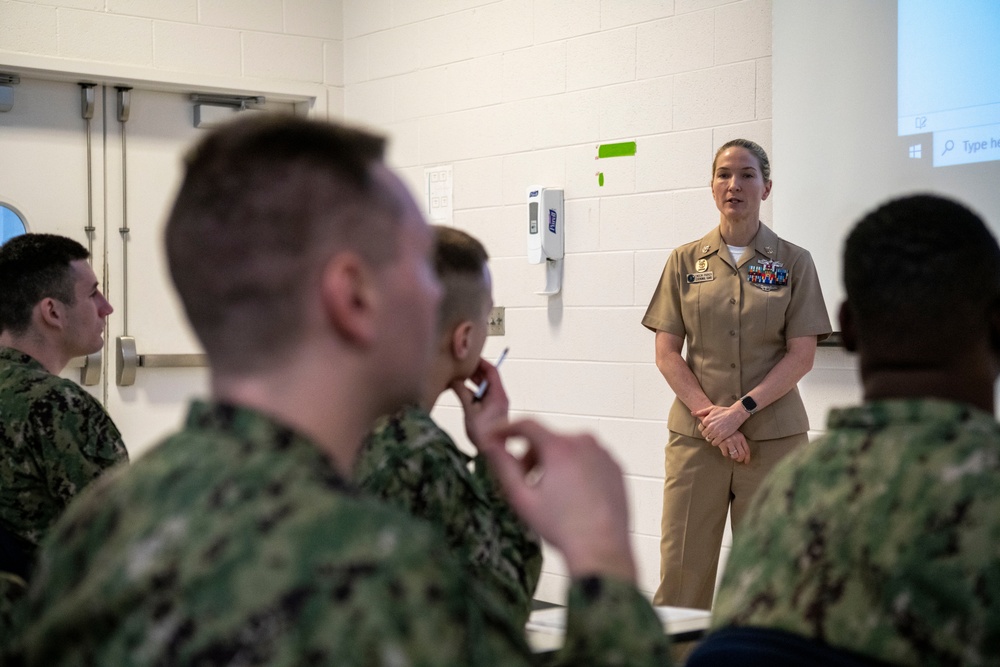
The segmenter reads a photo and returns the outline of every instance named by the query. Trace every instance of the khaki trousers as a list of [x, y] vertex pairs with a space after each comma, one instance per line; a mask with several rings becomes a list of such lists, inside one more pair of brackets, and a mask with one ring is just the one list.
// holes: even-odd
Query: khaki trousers
[[731, 510], [733, 531], [736, 532], [754, 494], [767, 473], [791, 450], [808, 442], [808, 436], [804, 433], [777, 439], [753, 441], [747, 440], [751, 454], [751, 462], [747, 464], [736, 463], [722, 455], [719, 449], [708, 444], [706, 440], [671, 432], [665, 451], [665, 475], [661, 529], [661, 547], [660, 584], [653, 599], [654, 604], [709, 609], [713, 600], [720, 551], [727, 514]]

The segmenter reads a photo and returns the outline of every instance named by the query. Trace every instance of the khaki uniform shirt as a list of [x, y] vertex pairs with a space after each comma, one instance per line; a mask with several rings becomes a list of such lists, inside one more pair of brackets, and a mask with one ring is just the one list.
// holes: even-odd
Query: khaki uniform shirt
[[[827, 337], [832, 330], [813, 261], [806, 250], [779, 238], [771, 229], [761, 223], [757, 236], [735, 265], [717, 227], [700, 240], [675, 249], [668, 260], [642, 322], [647, 328], [687, 338], [687, 363], [713, 405], [728, 406], [756, 387], [786, 353], [786, 339], [803, 336]], [[808, 431], [808, 419], [797, 387], [749, 418], [739, 430], [750, 440], [774, 439]], [[677, 399], [669, 412], [668, 425], [671, 431], [701, 438], [690, 409]], [[786, 285], [750, 283], [750, 272], [764, 261], [777, 261], [787, 272]]]

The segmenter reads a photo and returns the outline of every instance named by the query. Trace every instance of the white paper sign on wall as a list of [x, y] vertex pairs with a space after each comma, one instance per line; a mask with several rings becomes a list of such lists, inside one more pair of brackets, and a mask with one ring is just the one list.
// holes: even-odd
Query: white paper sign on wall
[[453, 178], [451, 165], [442, 165], [424, 169], [425, 176], [428, 218], [431, 223], [449, 225], [453, 224]]

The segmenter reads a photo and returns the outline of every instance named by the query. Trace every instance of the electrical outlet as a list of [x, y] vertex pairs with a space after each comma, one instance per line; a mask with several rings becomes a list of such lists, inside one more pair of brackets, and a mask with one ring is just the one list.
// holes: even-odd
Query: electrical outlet
[[488, 323], [488, 335], [492, 336], [497, 335], [501, 336], [505, 334], [505, 308], [501, 306], [499, 307], [493, 307], [490, 312]]

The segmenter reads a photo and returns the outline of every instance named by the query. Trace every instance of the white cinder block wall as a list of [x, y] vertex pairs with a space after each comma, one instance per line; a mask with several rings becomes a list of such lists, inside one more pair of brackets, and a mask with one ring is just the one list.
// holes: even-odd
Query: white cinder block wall
[[[511, 350], [502, 372], [515, 411], [560, 428], [594, 430], [614, 451], [626, 473], [632, 509], [631, 527], [645, 591], [652, 593], [658, 581], [658, 545], [666, 413], [673, 395], [653, 364], [653, 335], [639, 324], [670, 249], [704, 235], [719, 220], [708, 186], [715, 147], [732, 137], [745, 136], [771, 147], [771, 0], [344, 0], [345, 116], [380, 128], [392, 137], [391, 157], [418, 194], [424, 190], [424, 168], [450, 164], [454, 175], [454, 224], [481, 238], [491, 253], [496, 304], [506, 308], [506, 336], [489, 338], [485, 355], [494, 359], [505, 345]], [[564, 187], [566, 200], [566, 256], [563, 294], [553, 299], [534, 294], [544, 287], [544, 267], [528, 265], [525, 256], [525, 196], [530, 184]], [[828, 405], [855, 401], [859, 393], [851, 360], [840, 350], [821, 350], [814, 373], [802, 384], [814, 428], [822, 428]], [[548, 551], [538, 598], [561, 602], [567, 579], [560, 559]], [[434, 413], [455, 435], [463, 433], [458, 403], [446, 395]], [[636, 157], [595, 160], [599, 143], [636, 141]], [[775, 197], [781, 197], [781, 156], [774, 156]], [[771, 205], [764, 206], [764, 221], [770, 222]]]
[[0, 66], [49, 72], [63, 72], [100, 80], [161, 83], [184, 89], [209, 90], [213, 88], [252, 93], [263, 91], [313, 99], [312, 110], [322, 116], [340, 114], [343, 104], [343, 0], [0, 0]]
[[[659, 521], [665, 417], [672, 395], [653, 364], [653, 336], [638, 324], [670, 249], [700, 236], [718, 221], [707, 184], [714, 147], [737, 135], [771, 146], [771, 4], [763, 0], [0, 0], [0, 65], [224, 88], [309, 91], [317, 116], [347, 117], [378, 127], [392, 138], [391, 159], [419, 194], [425, 166], [452, 165], [454, 176], [454, 223], [483, 239], [492, 256], [496, 303], [506, 308], [506, 336], [489, 339], [485, 355], [494, 358], [505, 345], [512, 349], [502, 371], [516, 415], [532, 415], [557, 428], [593, 430], [612, 448], [626, 473], [632, 508], [631, 526], [644, 590], [651, 593], [657, 582]], [[535, 295], [545, 285], [542, 269], [525, 261], [524, 198], [529, 183], [566, 189], [567, 251], [563, 294], [551, 299]], [[828, 407], [858, 400], [853, 361], [839, 350], [820, 350], [815, 369], [801, 385], [814, 429], [822, 428]], [[560, 559], [548, 553], [538, 597], [561, 602], [566, 579]], [[636, 157], [595, 160], [597, 144], [622, 140], [637, 141]], [[461, 414], [447, 396], [435, 414], [456, 435], [462, 434]], [[773, 154], [775, 197], [781, 197], [782, 156]]]

